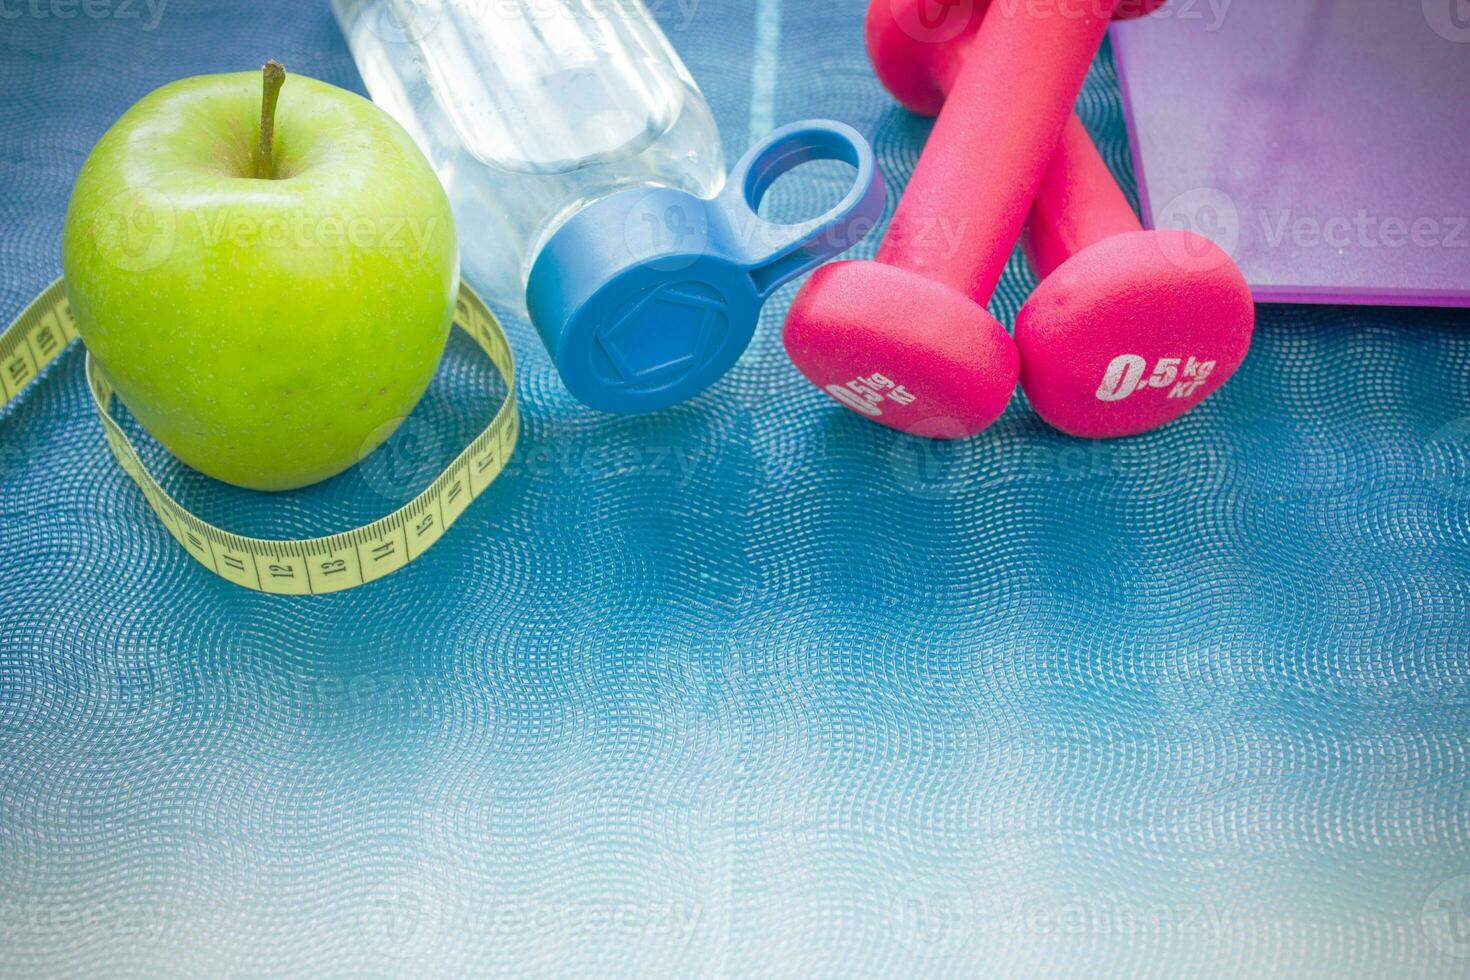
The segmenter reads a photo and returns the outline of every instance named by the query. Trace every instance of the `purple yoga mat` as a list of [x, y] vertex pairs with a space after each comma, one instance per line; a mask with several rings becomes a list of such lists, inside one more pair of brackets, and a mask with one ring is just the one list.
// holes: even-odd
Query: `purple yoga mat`
[[1172, 0], [1152, 16], [1114, 26], [1112, 38], [1129, 124], [1144, 221], [1152, 227], [1190, 228], [1213, 239], [1237, 259], [1258, 301], [1470, 306], [1470, 0]]

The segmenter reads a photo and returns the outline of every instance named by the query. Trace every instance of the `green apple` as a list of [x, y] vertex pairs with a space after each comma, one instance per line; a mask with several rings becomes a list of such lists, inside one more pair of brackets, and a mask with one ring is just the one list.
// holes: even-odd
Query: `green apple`
[[264, 72], [191, 77], [158, 89], [130, 108], [102, 138], [85, 162], [73, 192], [65, 224], [62, 261], [72, 312], [84, 343], [142, 426], [186, 464], [218, 479], [253, 489], [284, 490], [323, 480], [353, 465], [389, 436], [420, 399], [439, 362], [451, 324], [460, 279], [457, 240], [447, 196], [423, 154], [400, 126], [368, 100], [323, 82], [286, 74], [273, 61]]

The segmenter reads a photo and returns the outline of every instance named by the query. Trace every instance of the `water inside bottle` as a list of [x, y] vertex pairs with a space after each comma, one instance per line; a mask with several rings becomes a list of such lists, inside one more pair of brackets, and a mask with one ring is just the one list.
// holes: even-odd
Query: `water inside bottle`
[[499, 304], [524, 316], [524, 283], [539, 248], [567, 217], [611, 192], [636, 185], [669, 185], [706, 198], [718, 192], [724, 180], [724, 164], [717, 130], [702, 95], [659, 28], [638, 0], [331, 0], [372, 98], [408, 130], [437, 170], [455, 210], [465, 278]]

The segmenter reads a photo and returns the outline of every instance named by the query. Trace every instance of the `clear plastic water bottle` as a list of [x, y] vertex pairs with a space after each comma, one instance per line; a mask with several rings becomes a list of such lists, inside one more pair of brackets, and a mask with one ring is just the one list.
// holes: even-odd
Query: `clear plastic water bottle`
[[[592, 406], [622, 412], [647, 411], [685, 400], [721, 376], [745, 348], [762, 302], [776, 286], [857, 242], [881, 212], [884, 190], [865, 140], [840, 123], [813, 122], [784, 128], [748, 153], [727, 185], [719, 135], [706, 101], [665, 36], [639, 0], [330, 0], [372, 97], [409, 131], [440, 175], [455, 211], [465, 277], [494, 301], [533, 320], [572, 392]], [[828, 158], [847, 160], [858, 170], [853, 189], [832, 212], [799, 226], [773, 225], [756, 217], [760, 197], [775, 178], [803, 161]]]

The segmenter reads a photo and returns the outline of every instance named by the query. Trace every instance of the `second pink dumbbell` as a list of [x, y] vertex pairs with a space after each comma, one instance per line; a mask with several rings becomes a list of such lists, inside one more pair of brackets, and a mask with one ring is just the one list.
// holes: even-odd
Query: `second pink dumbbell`
[[1021, 384], [1034, 410], [1052, 426], [1074, 435], [1096, 438], [1131, 435], [1157, 428], [1192, 410], [1227, 381], [1247, 355], [1256, 314], [1247, 282], [1230, 256], [1208, 239], [1187, 230], [1144, 230], [1076, 115], [1070, 119], [1032, 208], [1022, 243], [1041, 283], [1018, 314], [1014, 336], [1021, 354]]

